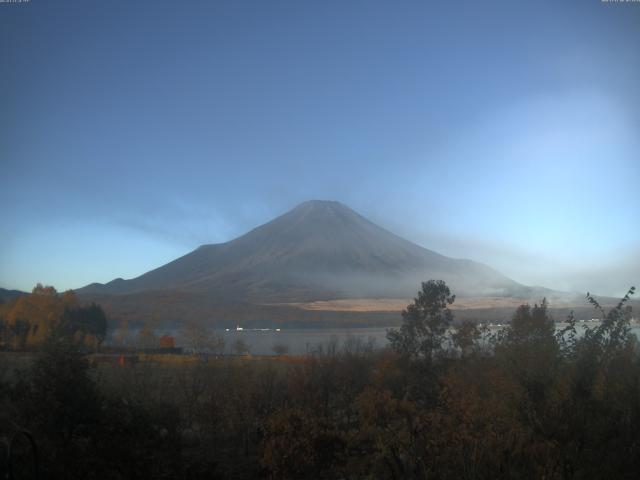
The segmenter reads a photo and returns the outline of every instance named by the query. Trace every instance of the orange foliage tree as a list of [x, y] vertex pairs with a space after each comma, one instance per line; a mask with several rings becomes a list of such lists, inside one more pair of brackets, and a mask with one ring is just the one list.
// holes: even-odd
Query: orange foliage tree
[[75, 293], [70, 290], [60, 294], [54, 287], [37, 284], [30, 295], [21, 296], [0, 305], [1, 332], [0, 341], [0, 347], [16, 350], [37, 348], [43, 344], [47, 338], [55, 332], [75, 336], [77, 342], [86, 346], [98, 346], [104, 339], [106, 331], [106, 318], [101, 308], [95, 305], [84, 307], [80, 306]]

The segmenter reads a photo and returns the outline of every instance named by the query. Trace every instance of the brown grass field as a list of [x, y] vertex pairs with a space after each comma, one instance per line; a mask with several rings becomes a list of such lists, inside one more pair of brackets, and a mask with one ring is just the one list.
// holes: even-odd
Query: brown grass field
[[[292, 304], [288, 304], [305, 310], [320, 311], [365, 312], [401, 312], [408, 304], [412, 303], [413, 299], [381, 298], [374, 299], [364, 298], [359, 299], [341, 299]], [[515, 309], [523, 303], [532, 302], [528, 299], [518, 298], [491, 297], [458, 297], [450, 309], [457, 310], [509, 308]], [[571, 302], [554, 300], [552, 305], [559, 307], [571, 307]]]

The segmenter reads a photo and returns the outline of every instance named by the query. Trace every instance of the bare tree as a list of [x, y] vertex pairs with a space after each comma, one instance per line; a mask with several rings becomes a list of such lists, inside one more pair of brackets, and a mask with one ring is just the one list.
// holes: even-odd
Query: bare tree
[[234, 342], [233, 347], [234, 352], [238, 355], [244, 355], [249, 353], [249, 345], [243, 340], [239, 338]]
[[114, 335], [114, 339], [117, 345], [121, 346], [125, 346], [129, 340], [130, 334], [129, 325], [127, 321], [123, 321], [115, 332]]
[[217, 354], [223, 354], [225, 346], [225, 341], [222, 335], [216, 333], [212, 334], [209, 347], [212, 353]]
[[225, 342], [221, 335], [212, 332], [207, 328], [195, 323], [189, 323], [182, 329], [182, 335], [187, 346], [196, 354], [209, 352], [218, 354], [224, 352]]
[[272, 347], [272, 351], [273, 351], [275, 355], [280, 356], [288, 354], [290, 350], [288, 345], [278, 342], [276, 342]]
[[204, 351], [209, 340], [209, 332], [199, 324], [193, 323], [187, 323], [182, 330], [182, 335], [186, 346], [195, 353], [200, 353]]
[[158, 346], [158, 338], [156, 334], [155, 329], [148, 324], [145, 324], [138, 334], [137, 338], [138, 348], [146, 349], [157, 348]]

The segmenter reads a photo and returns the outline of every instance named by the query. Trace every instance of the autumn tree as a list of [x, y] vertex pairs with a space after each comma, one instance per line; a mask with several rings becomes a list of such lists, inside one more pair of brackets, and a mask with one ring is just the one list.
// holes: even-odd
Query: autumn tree
[[74, 292], [70, 291], [59, 294], [54, 287], [37, 284], [30, 295], [24, 295], [0, 305], [0, 316], [4, 318], [4, 333], [2, 341], [4, 345], [14, 349], [40, 348], [51, 335], [64, 335], [75, 336], [78, 343], [96, 347], [100, 345], [106, 336], [107, 326], [107, 319], [102, 309], [98, 305], [80, 306]]
[[414, 301], [402, 313], [403, 322], [400, 329], [390, 329], [386, 335], [393, 349], [402, 354], [417, 359], [431, 360], [441, 352], [446, 333], [454, 317], [448, 307], [455, 301], [455, 295], [452, 295], [449, 288], [443, 280], [430, 280], [422, 283], [422, 287]]
[[66, 307], [53, 333], [60, 335], [67, 335], [74, 339], [79, 345], [99, 347], [105, 339], [107, 330], [107, 321], [106, 316], [102, 308], [92, 302], [89, 306], [72, 308]]
[[52, 297], [56, 296], [58, 292], [57, 291], [53, 286], [44, 286], [40, 283], [37, 283], [35, 287], [32, 290], [32, 294], [35, 295], [49, 296]]

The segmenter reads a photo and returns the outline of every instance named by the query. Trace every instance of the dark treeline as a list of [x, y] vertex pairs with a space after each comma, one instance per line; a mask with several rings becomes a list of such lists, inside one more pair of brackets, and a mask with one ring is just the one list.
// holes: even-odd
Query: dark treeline
[[51, 335], [38, 358], [29, 367], [0, 377], [2, 410], [14, 426], [29, 430], [38, 443], [43, 477], [55, 479], [203, 478], [531, 479], [637, 478], [640, 467], [640, 347], [629, 329], [631, 310], [626, 304], [634, 289], [607, 313], [589, 296], [603, 322], [581, 333], [571, 317], [559, 333], [545, 303], [518, 307], [509, 326], [493, 334], [468, 322], [451, 329], [453, 297], [443, 281], [424, 282], [416, 300], [403, 312], [403, 326], [389, 333], [390, 347], [380, 351], [353, 340], [342, 348], [279, 361], [219, 360], [193, 365], [139, 363], [135, 366], [95, 365], [79, 352], [72, 336]]

